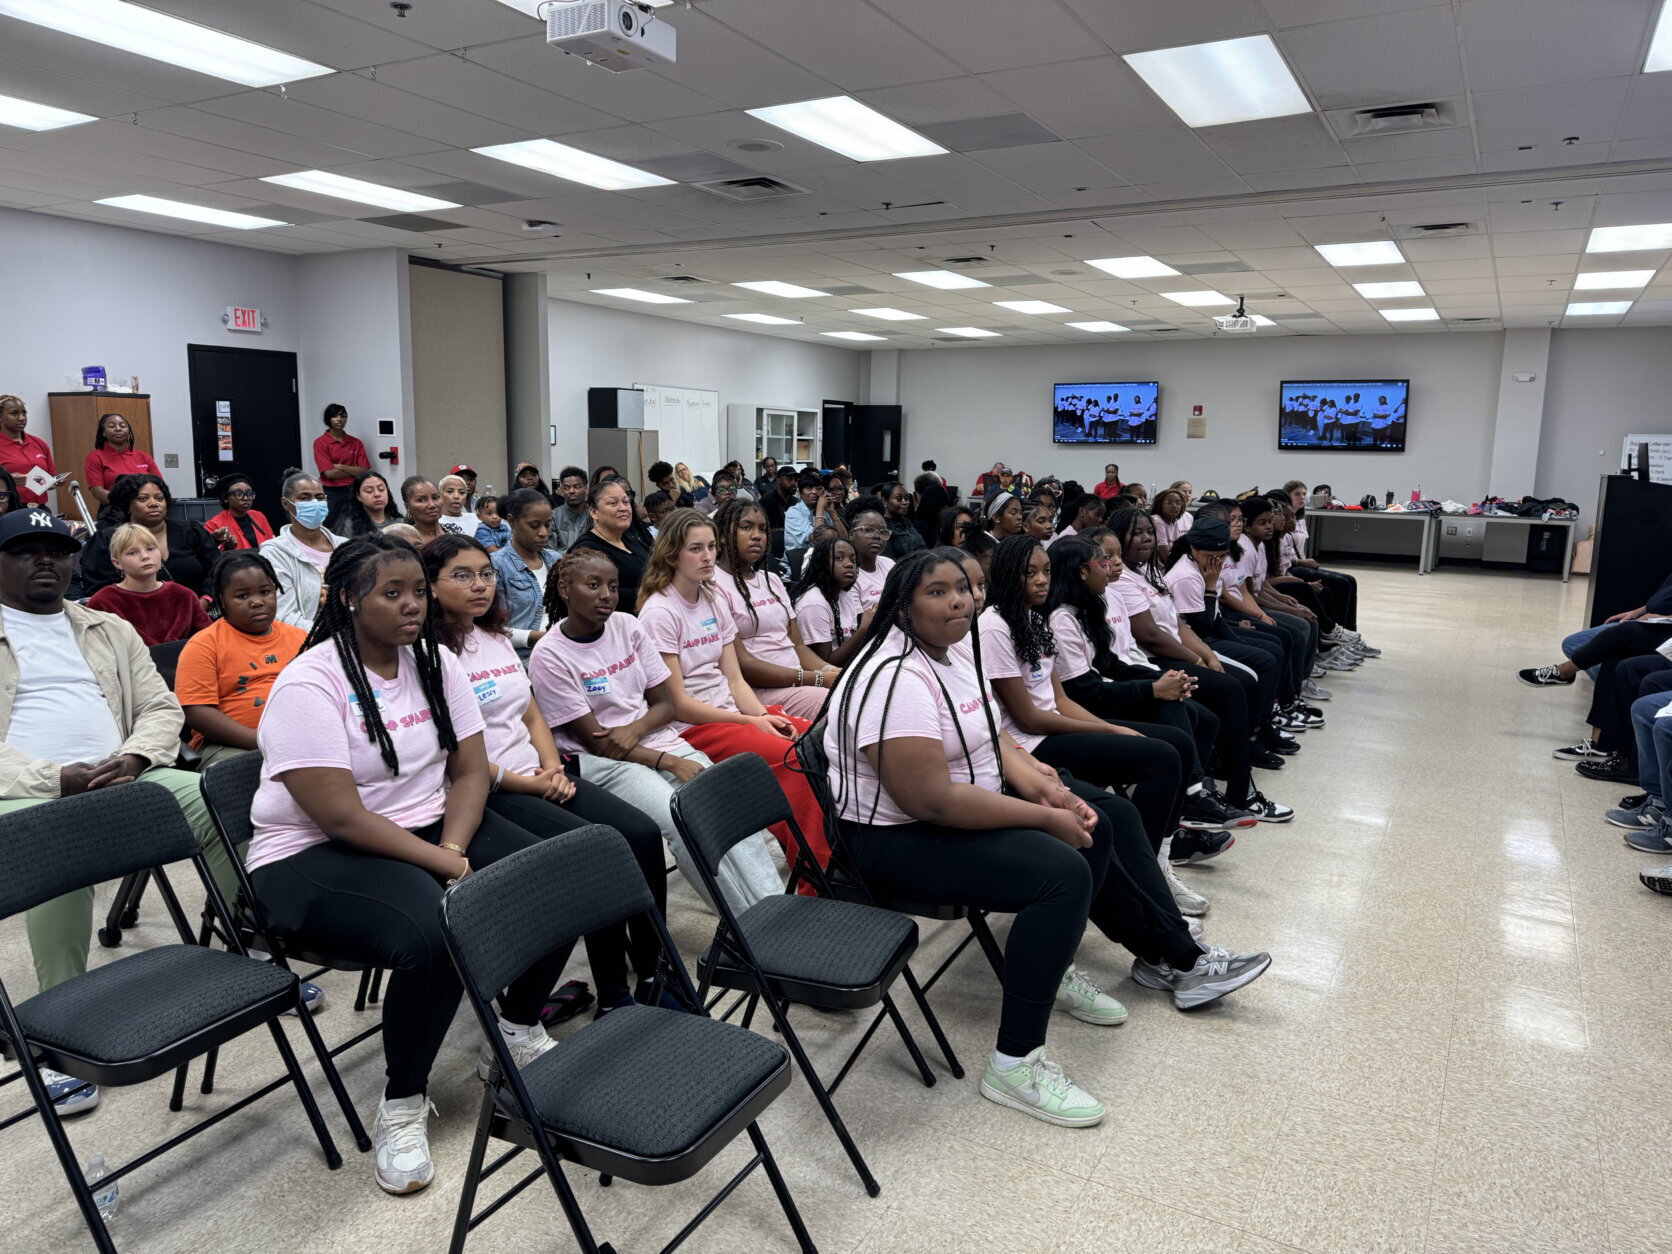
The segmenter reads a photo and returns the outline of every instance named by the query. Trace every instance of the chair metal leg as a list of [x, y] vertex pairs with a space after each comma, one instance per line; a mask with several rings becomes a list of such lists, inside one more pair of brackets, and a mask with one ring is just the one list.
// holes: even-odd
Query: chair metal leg
[[268, 1020], [268, 1027], [325, 1157], [328, 1168], [334, 1170], [340, 1168], [343, 1160], [327, 1128], [293, 1051], [283, 1030], [276, 1020]]
[[817, 1250], [768, 1146], [756, 1123], [751, 1123], [747, 1130], [754, 1148], [761, 1158], [761, 1162], [803, 1254], [817, 1254]]
[[951, 967], [963, 953], [977, 938], [975, 931], [967, 932], [953, 950], [942, 962], [922, 985], [925, 993], [933, 987]]
[[903, 978], [940, 1049], [954, 1077], [958, 1079], [964, 1078], [965, 1073], [923, 991], [918, 985], [909, 965], [902, 970]]
[[972, 912], [969, 917], [970, 926], [988, 959], [996, 976], [1002, 984], [1004, 976], [1004, 956], [995, 939], [987, 923], [985, 913]]
[[365, 1011], [368, 992], [370, 985], [373, 968], [362, 968], [354, 1008], [357, 1013]]
[[60, 1117], [52, 1106], [36, 1068], [26, 1065], [23, 1077], [46, 1130], [96, 1249], [102, 1254], [117, 1254], [117, 1249], [104, 1224], [63, 1127]]
[[486, 1151], [491, 1134], [495, 1097], [493, 1090], [484, 1085], [483, 1101], [464, 1178], [464, 1182], [449, 1247], [449, 1254], [462, 1254], [471, 1225], [472, 1213]]
[[121, 946], [124, 928], [133, 928], [137, 922], [137, 907], [150, 874], [147, 870], [129, 874], [120, 881], [107, 915], [104, 927], [99, 930], [98, 937], [102, 947], [114, 948]]
[[168, 1109], [172, 1112], [180, 1112], [183, 1108], [183, 1096], [189, 1068], [189, 1062], [182, 1064], [176, 1068], [171, 1096]]
[[790, 1050], [832, 1129], [836, 1134], [869, 1195], [875, 1198], [880, 1192], [880, 1188], [830, 1097], [776, 999], [768, 993], [763, 999], [786, 1045]]
[[200, 1093], [206, 1095], [212, 1094], [214, 1079], [218, 1057], [218, 1046], [206, 1055], [203, 1075], [200, 1084]]
[[882, 1000], [887, 1013], [892, 1020], [921, 1076], [925, 1087], [934, 1087], [936, 1080], [891, 996], [885, 993]]
[[746, 1030], [750, 1028], [759, 999], [757, 994], [750, 994], [740, 1026]]
[[358, 1150], [363, 1153], [371, 1149], [371, 1141], [346, 1090], [332, 1056], [311, 1016], [304, 1008], [300, 1008], [298, 1014], [303, 1030], [341, 1110]]
[[372, 981], [370, 987], [368, 1000], [370, 1004], [376, 1005], [380, 999], [384, 970], [380, 967], [373, 969]]

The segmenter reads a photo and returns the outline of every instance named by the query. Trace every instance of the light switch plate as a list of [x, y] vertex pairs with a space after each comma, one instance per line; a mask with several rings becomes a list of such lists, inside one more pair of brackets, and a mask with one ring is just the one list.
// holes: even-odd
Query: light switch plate
[[179, 455], [176, 453], [164, 453], [164, 468], [179, 468]]

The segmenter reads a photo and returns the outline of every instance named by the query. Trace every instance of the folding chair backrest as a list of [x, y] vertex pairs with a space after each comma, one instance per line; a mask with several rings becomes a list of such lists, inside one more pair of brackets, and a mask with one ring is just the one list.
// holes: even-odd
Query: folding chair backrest
[[258, 750], [222, 758], [213, 763], [201, 776], [202, 791], [215, 819], [231, 843], [236, 847], [250, 840], [254, 834], [251, 811], [260, 780], [264, 757]]
[[148, 651], [154, 664], [164, 681], [171, 691], [174, 687], [179, 659], [186, 641], [178, 640], [148, 647]]
[[0, 918], [8, 917], [75, 890], [188, 858], [197, 852], [198, 844], [173, 794], [159, 784], [136, 781], [20, 809], [0, 818]]
[[765, 760], [754, 753], [742, 753], [706, 768], [678, 788], [671, 802], [678, 817], [683, 820], [682, 830], [710, 868], [717, 869], [722, 859], [740, 841], [767, 827], [792, 818], [792, 807]]
[[493, 996], [542, 957], [587, 934], [654, 909], [651, 893], [625, 839], [613, 828], [595, 824], [549, 838], [469, 875], [445, 893], [440, 905], [442, 925], [453, 941], [464, 976], [484, 998]]

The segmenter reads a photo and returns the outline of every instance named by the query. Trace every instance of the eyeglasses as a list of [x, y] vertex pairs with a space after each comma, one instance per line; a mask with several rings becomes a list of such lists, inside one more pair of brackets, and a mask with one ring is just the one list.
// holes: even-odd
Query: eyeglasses
[[494, 569], [490, 568], [480, 572], [474, 572], [463, 570], [455, 570], [448, 577], [452, 582], [461, 587], [471, 586], [479, 582], [490, 587], [495, 585], [497, 578], [497, 573]]
[[1105, 570], [1112, 570], [1113, 566], [1113, 560], [1106, 557], [1102, 558], [1096, 558], [1092, 559], [1090, 564]]
[[253, 499], [256, 495], [255, 491], [250, 489], [234, 489], [228, 492], [229, 498], [244, 499]]
[[853, 535], [886, 535], [888, 531], [887, 527], [867, 526], [850, 528]]

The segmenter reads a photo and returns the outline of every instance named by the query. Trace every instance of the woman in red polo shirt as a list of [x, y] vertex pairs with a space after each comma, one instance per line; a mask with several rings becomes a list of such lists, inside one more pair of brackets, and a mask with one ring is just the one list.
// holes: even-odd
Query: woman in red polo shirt
[[[27, 476], [37, 468], [51, 475], [56, 474], [51, 452], [44, 441], [26, 432], [27, 410], [21, 398], [13, 394], [0, 395], [0, 468], [9, 472], [14, 478], [18, 499], [12, 504], [45, 505], [46, 493], [33, 491], [26, 482]], [[57, 477], [61, 482], [68, 475]]]
[[327, 430], [313, 442], [313, 455], [330, 508], [334, 510], [345, 507], [352, 493], [353, 477], [359, 470], [371, 467], [367, 452], [361, 440], [346, 433], [348, 412], [342, 404], [332, 403], [325, 408], [323, 417]]
[[151, 474], [161, 477], [160, 469], [150, 454], [133, 446], [132, 428], [122, 414], [108, 413], [99, 417], [93, 449], [84, 460], [84, 485], [100, 508], [107, 502], [110, 490], [118, 476], [126, 474]]

